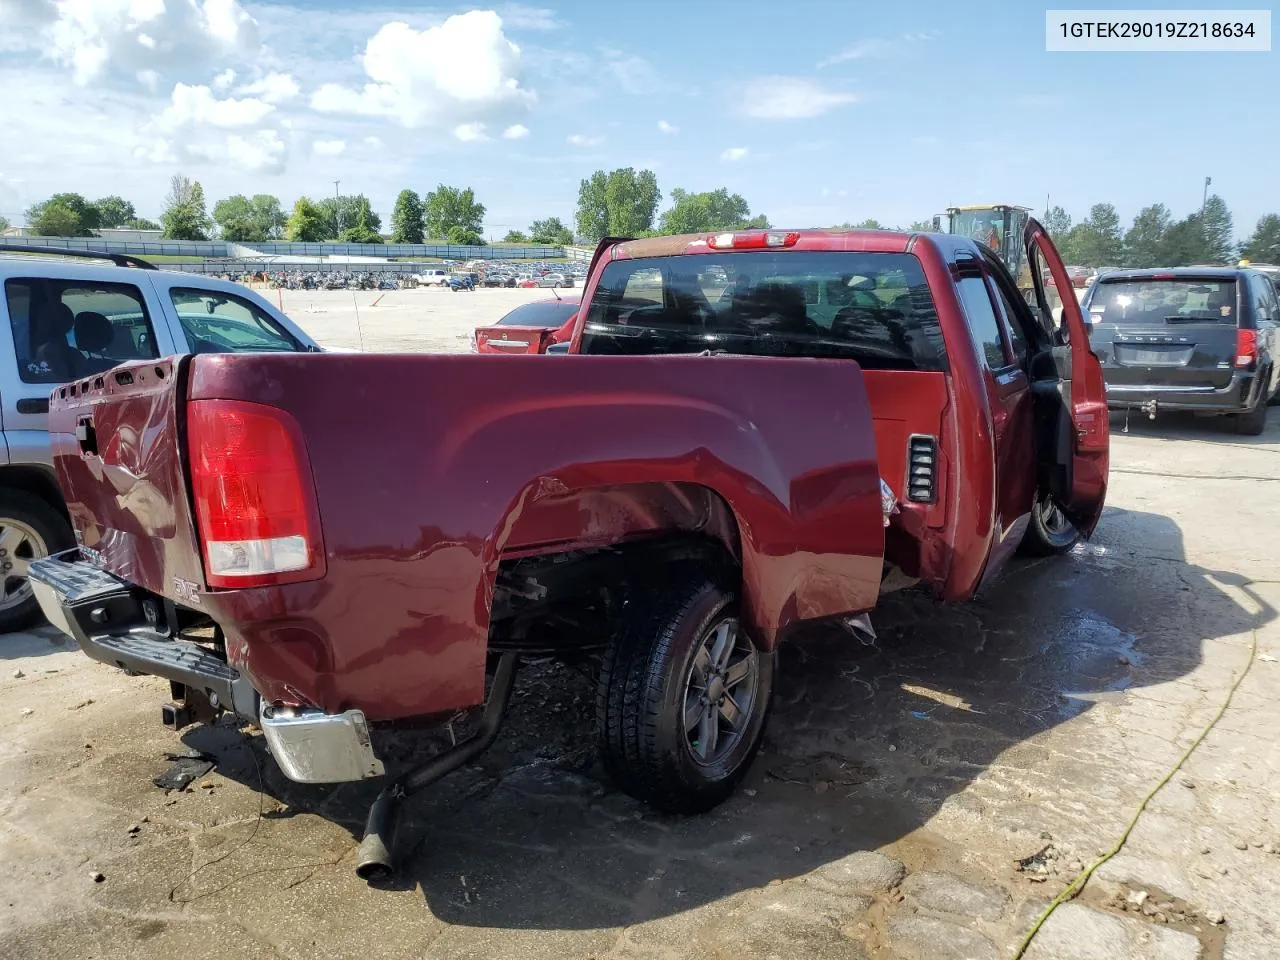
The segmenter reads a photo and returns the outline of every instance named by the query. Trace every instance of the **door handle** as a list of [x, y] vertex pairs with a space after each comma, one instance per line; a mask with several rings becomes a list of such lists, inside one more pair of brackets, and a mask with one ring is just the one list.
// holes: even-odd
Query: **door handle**
[[30, 397], [18, 399], [16, 403], [17, 412], [23, 414], [37, 414], [48, 413], [49, 409], [49, 402], [48, 398], [35, 398]]

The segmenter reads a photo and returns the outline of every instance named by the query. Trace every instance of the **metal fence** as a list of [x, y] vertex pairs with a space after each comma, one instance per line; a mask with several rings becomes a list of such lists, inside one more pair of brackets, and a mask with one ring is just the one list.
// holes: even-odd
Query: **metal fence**
[[129, 254], [143, 257], [147, 255], [216, 258], [255, 256], [327, 256], [400, 257], [459, 260], [480, 259], [519, 259], [538, 260], [557, 259], [565, 256], [565, 248], [560, 246], [536, 245], [469, 246], [445, 244], [368, 244], [271, 242], [243, 244], [220, 241], [153, 241], [100, 238], [2, 237], [0, 245], [26, 245], [47, 247], [51, 250], [72, 250]]
[[439, 262], [410, 262], [406, 261], [361, 263], [341, 263], [310, 261], [300, 262], [275, 262], [256, 259], [227, 259], [160, 264], [164, 269], [202, 274], [217, 275], [227, 274], [237, 280], [241, 275], [264, 273], [270, 275], [304, 273], [349, 274], [372, 273], [416, 274], [441, 267]]

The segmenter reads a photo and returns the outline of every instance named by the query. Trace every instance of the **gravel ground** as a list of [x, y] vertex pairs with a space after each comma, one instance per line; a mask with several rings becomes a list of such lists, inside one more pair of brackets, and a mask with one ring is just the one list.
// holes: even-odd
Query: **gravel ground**
[[[173, 735], [156, 722], [167, 685], [90, 662], [49, 630], [0, 637], [0, 955], [6, 958], [337, 957], [374, 953], [381, 958], [874, 958], [1005, 958], [1072, 873], [1114, 843], [1142, 799], [1217, 712], [1231, 683], [1259, 652], [1230, 709], [1174, 781], [1157, 795], [1121, 854], [1100, 870], [1081, 898], [1055, 914], [1027, 956], [1039, 960], [1280, 957], [1275, 904], [1280, 896], [1280, 631], [1274, 610], [1280, 601], [1280, 416], [1262, 438], [1238, 438], [1207, 421], [1115, 422], [1111, 503], [1093, 541], [1063, 559], [1019, 562], [978, 602], [947, 608], [917, 594], [896, 595], [875, 614], [876, 645], [817, 631], [785, 648], [770, 736], [742, 791], [712, 814], [688, 819], [657, 817], [608, 786], [592, 755], [591, 681], [571, 670], [543, 664], [522, 673], [509, 722], [493, 751], [416, 800], [400, 834], [405, 876], [393, 889], [371, 889], [352, 875], [355, 844], [374, 786], [309, 788], [284, 780], [255, 737], [227, 723]], [[464, 349], [468, 330], [545, 291], [416, 291], [355, 295], [367, 349]], [[284, 307], [327, 346], [358, 347], [351, 293], [291, 293]], [[150, 782], [170, 764], [164, 755], [190, 746], [214, 755], [218, 766], [185, 791], [164, 792]], [[425, 742], [400, 734], [380, 740], [393, 764], [426, 752]]]

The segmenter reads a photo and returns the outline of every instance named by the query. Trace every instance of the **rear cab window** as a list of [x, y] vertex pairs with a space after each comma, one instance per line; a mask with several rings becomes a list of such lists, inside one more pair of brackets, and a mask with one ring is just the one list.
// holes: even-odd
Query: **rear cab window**
[[837, 251], [735, 252], [614, 260], [604, 267], [586, 315], [580, 347], [583, 354], [653, 354], [719, 352], [767, 356], [850, 358], [867, 369], [910, 370], [945, 370], [946, 359], [942, 333], [934, 302], [920, 262], [911, 254]]
[[267, 313], [245, 298], [227, 292], [192, 288], [175, 287], [170, 290], [170, 297], [191, 353], [263, 352], [302, 352], [305, 347]]
[[5, 291], [19, 375], [23, 382], [57, 384], [104, 371], [123, 362], [158, 357], [154, 332], [143, 294], [135, 285], [121, 283], [42, 278], [14, 278], [5, 281]]
[[1098, 280], [1089, 302], [1089, 320], [1095, 324], [1101, 323], [1122, 326], [1162, 326], [1183, 323], [1207, 323], [1235, 325], [1238, 319], [1237, 282], [1233, 279], [1218, 277], [1204, 278], [1178, 276], [1174, 278], [1127, 278]]

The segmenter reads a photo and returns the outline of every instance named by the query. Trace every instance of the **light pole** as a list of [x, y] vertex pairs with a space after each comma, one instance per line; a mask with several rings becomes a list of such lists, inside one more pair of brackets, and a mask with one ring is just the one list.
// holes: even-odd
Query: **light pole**
[[340, 195], [339, 191], [340, 179], [336, 179], [333, 181], [335, 188], [335, 219], [337, 231], [340, 235], [342, 229], [341, 220]]
[[1204, 189], [1202, 199], [1202, 203], [1201, 216], [1203, 221], [1204, 214], [1207, 204], [1207, 192], [1211, 182], [1211, 176], [1206, 176], [1204, 180]]

